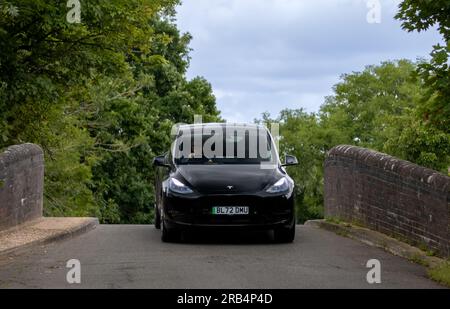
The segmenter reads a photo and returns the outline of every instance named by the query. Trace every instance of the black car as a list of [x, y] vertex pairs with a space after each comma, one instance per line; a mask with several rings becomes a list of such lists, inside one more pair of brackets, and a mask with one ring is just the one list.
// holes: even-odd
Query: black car
[[297, 158], [287, 155], [284, 165], [280, 162], [273, 138], [265, 126], [252, 124], [205, 123], [203, 124], [181, 125], [177, 128], [171, 148], [169, 152], [154, 159], [154, 165], [158, 167], [156, 172], [155, 191], [156, 200], [155, 207], [155, 226], [162, 229], [162, 242], [179, 240], [182, 232], [191, 229], [250, 229], [273, 230], [275, 242], [292, 242], [295, 236], [294, 183], [283, 167], [297, 164]]

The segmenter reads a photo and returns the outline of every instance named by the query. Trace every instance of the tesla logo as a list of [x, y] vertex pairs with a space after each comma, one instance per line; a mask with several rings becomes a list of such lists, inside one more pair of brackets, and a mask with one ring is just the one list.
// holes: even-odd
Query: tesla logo
[[230, 186], [232, 185], [226, 187], [230, 190], [234, 188], [234, 186]]

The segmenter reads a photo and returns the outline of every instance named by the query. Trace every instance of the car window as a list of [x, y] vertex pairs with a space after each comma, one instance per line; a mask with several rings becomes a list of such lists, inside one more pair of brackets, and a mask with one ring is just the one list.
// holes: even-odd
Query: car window
[[217, 128], [208, 128], [198, 131], [192, 129], [180, 130], [174, 144], [174, 149], [173, 153], [175, 164], [259, 164], [265, 162], [272, 162], [276, 157], [275, 147], [269, 133], [263, 128], [225, 128], [219, 127]]

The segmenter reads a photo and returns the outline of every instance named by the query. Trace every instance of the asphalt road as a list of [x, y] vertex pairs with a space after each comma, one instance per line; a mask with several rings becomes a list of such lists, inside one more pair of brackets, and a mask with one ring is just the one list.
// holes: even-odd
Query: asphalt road
[[[32, 249], [19, 253], [0, 257], [0, 288], [209, 288], [435, 288], [440, 286], [426, 278], [426, 271], [424, 267], [412, 263], [402, 258], [393, 256], [381, 250], [312, 226], [298, 226], [296, 241], [291, 244], [275, 244], [271, 242], [270, 233], [238, 233], [195, 235], [185, 243], [168, 244], [160, 242], [160, 232], [151, 226], [137, 225], [100, 225], [94, 230], [71, 239]], [[78, 259], [81, 264], [81, 284], [67, 284], [66, 279], [66, 262], [71, 259]], [[366, 264], [369, 259], [378, 259], [381, 263], [381, 284], [368, 284], [366, 278], [367, 271]]]

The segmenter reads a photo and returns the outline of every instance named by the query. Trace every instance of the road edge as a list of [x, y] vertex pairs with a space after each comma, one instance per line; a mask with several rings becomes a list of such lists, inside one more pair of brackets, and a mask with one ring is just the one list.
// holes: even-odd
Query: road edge
[[[96, 228], [99, 224], [98, 218], [93, 218], [87, 217], [82, 219], [84, 220], [80, 223], [67, 229], [58, 230], [57, 232], [46, 235], [43, 237], [35, 239], [29, 242], [12, 247], [4, 250], [0, 250], [0, 256], [7, 255], [13, 253], [19, 253], [25, 250], [39, 246], [43, 246], [48, 244], [65, 240], [85, 233]], [[38, 222], [39, 220], [33, 221]], [[18, 228], [13, 228], [16, 230]]]
[[342, 222], [331, 222], [327, 220], [310, 220], [304, 223], [305, 225], [314, 226], [333, 232], [341, 236], [347, 237], [361, 242], [370, 246], [380, 248], [394, 255], [399, 256], [421, 265], [432, 268], [442, 264], [445, 260], [435, 256], [433, 256], [426, 252], [418, 248], [379, 232]]
[[427, 275], [429, 279], [434, 281], [445, 287], [450, 288], [450, 282], [449, 276], [450, 268], [450, 261], [431, 255], [425, 251], [384, 234], [365, 228], [343, 222], [327, 220], [310, 220], [305, 222], [305, 225], [324, 229], [337, 234], [338, 235], [358, 241], [370, 246], [379, 248], [389, 253], [406, 259], [412, 262], [423, 266], [427, 268]]

